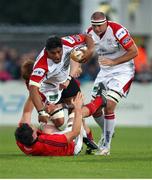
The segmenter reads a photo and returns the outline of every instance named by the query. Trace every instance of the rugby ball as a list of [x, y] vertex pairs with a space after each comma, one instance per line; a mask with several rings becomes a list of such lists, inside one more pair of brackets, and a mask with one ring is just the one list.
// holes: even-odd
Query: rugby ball
[[83, 56], [85, 51], [87, 50], [87, 48], [84, 44], [84, 46], [80, 46], [79, 48], [79, 46], [74, 48], [71, 52], [70, 57], [73, 61], [80, 62], [81, 62]]

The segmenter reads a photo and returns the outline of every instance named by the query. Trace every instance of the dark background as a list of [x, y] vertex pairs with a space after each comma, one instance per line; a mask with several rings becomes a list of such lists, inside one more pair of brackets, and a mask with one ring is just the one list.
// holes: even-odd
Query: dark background
[[0, 24], [5, 24], [7, 23], [12, 25], [21, 24], [27, 25], [50, 24], [62, 24], [69, 23], [71, 24], [76, 23], [80, 23], [80, 0], [52, 0], [48, 1], [42, 0], [0, 0]]

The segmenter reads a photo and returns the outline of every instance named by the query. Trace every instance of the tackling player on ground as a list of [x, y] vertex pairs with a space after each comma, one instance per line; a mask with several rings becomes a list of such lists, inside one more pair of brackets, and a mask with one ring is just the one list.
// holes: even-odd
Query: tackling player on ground
[[68, 120], [71, 122], [73, 122], [71, 127], [66, 127], [64, 131], [59, 131], [52, 122], [51, 128], [49, 126], [47, 132], [43, 130], [42, 131], [38, 129], [34, 126], [30, 124], [28, 119], [27, 123], [24, 118], [24, 122], [20, 121], [19, 127], [16, 129], [15, 134], [16, 142], [18, 146], [26, 155], [41, 156], [67, 156], [76, 155], [81, 151], [82, 145], [82, 130], [81, 132], [82, 124], [82, 110], [81, 108], [83, 103], [82, 94], [79, 92], [75, 98], [72, 102], [74, 109], [75, 117]]

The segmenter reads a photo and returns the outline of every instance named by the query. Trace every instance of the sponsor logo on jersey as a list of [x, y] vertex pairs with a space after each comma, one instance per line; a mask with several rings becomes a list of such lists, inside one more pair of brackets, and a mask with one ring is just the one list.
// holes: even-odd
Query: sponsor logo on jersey
[[58, 94], [54, 94], [56, 95], [49, 95], [49, 101], [56, 101], [58, 98]]
[[75, 42], [76, 41], [72, 38], [74, 37], [68, 36], [64, 37], [62, 39], [70, 43], [70, 44], [74, 44]]
[[129, 37], [127, 37], [123, 39], [122, 44], [125, 45], [132, 39]]
[[45, 70], [41, 68], [37, 68], [33, 70], [35, 71], [32, 72], [32, 75], [37, 76], [43, 77], [42, 76], [44, 75], [45, 71]]
[[82, 40], [80, 35], [73, 35], [73, 39], [74, 38], [76, 42], [80, 42]]
[[127, 33], [125, 29], [123, 28], [119, 29], [116, 33], [116, 36], [119, 40], [123, 38]]

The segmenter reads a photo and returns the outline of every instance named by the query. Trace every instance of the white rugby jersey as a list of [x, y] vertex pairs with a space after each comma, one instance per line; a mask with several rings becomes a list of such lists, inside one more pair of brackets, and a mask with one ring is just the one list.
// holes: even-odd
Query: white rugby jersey
[[[110, 59], [114, 59], [121, 56], [126, 53], [126, 50], [133, 45], [133, 40], [130, 35], [126, 28], [125, 28], [121, 25], [114, 22], [108, 21], [108, 24], [106, 32], [100, 37], [97, 35], [95, 33], [92, 29], [92, 27], [88, 28], [87, 33], [90, 34], [91, 34], [95, 44], [97, 54], [100, 56], [103, 56]], [[100, 65], [102, 72], [106, 73], [104, 74], [109, 74], [117, 72], [127, 72], [129, 71], [133, 73], [134, 71], [134, 63], [132, 59], [129, 61], [112, 67]]]
[[74, 47], [79, 45], [85, 43], [85, 36], [82, 34], [77, 35], [67, 36], [62, 38], [63, 44], [63, 53], [62, 58], [60, 63], [54, 63], [53, 60], [48, 58], [48, 56], [47, 52], [44, 48], [38, 56], [34, 65], [33, 71], [31, 75], [29, 85], [34, 85], [40, 87], [41, 83], [44, 83], [49, 84], [53, 86], [58, 86], [60, 82], [61, 83], [66, 81], [68, 77], [70, 68], [70, 53], [73, 48]]

